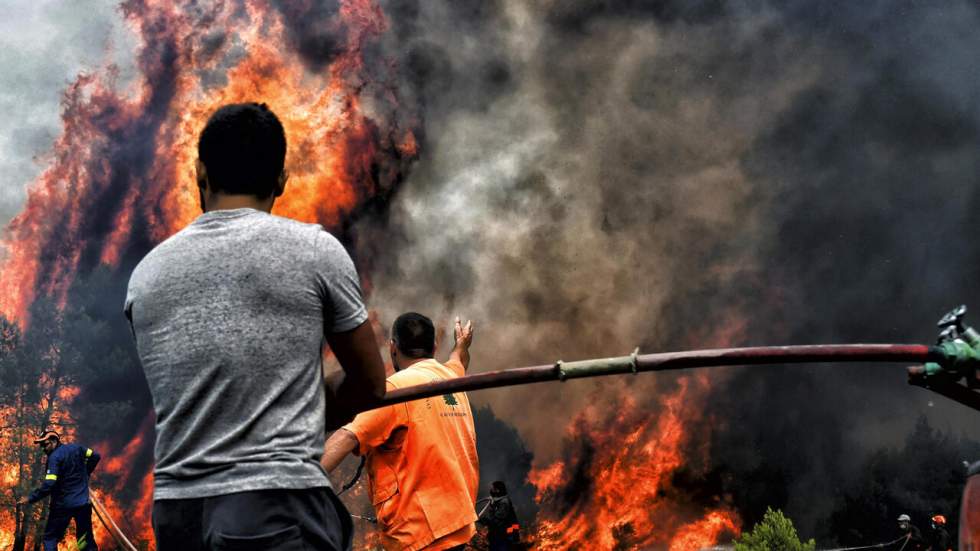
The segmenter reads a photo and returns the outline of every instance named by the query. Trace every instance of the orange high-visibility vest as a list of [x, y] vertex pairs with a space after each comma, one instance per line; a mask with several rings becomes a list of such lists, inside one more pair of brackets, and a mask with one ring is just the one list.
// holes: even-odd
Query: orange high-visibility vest
[[[371, 484], [371, 499], [375, 509], [385, 549], [415, 551], [430, 546], [440, 549], [468, 542], [475, 532], [475, 507], [479, 470], [472, 413], [466, 393], [455, 393], [395, 405], [359, 414], [353, 422], [343, 427], [357, 437], [359, 445], [357, 454], [367, 456], [366, 464]], [[457, 360], [441, 364], [433, 359], [426, 359], [388, 377], [389, 390], [464, 376], [464, 368]]]

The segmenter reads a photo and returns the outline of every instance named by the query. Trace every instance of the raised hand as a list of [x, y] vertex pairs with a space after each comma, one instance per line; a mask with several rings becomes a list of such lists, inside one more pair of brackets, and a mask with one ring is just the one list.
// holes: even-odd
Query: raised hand
[[454, 331], [455, 343], [457, 347], [464, 347], [468, 348], [471, 344], [474, 332], [472, 321], [467, 321], [466, 326], [462, 326], [460, 318], [458, 316], [455, 318]]

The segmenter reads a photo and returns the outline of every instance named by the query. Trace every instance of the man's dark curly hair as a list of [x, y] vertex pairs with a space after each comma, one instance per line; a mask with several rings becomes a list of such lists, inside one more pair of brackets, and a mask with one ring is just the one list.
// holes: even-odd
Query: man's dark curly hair
[[235, 195], [252, 195], [264, 200], [274, 193], [283, 169], [286, 151], [286, 139], [282, 124], [273, 112], [263, 103], [227, 104], [213, 113], [199, 137], [198, 148], [199, 157], [205, 167], [210, 190]]

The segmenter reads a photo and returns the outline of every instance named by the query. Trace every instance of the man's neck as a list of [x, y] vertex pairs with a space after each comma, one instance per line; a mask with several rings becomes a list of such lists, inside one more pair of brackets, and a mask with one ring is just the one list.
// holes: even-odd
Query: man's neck
[[430, 360], [433, 358], [424, 357], [426, 358], [410, 358], [400, 359], [397, 364], [397, 368], [396, 371], [400, 371], [405, 369], [417, 363]]
[[206, 198], [204, 211], [209, 212], [219, 210], [231, 210], [245, 208], [249, 208], [270, 213], [274, 202], [274, 196], [262, 199], [252, 195], [237, 194], [235, 195], [220, 193], [209, 193]]

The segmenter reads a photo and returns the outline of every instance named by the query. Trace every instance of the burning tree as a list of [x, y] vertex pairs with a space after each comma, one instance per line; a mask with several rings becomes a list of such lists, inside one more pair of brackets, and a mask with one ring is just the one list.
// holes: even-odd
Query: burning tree
[[699, 548], [716, 542], [724, 535], [738, 535], [740, 522], [737, 515], [723, 503], [694, 503], [674, 487], [673, 478], [689, 460], [684, 454], [691, 452], [692, 430], [698, 425], [698, 408], [691, 406], [709, 385], [705, 376], [678, 379], [676, 390], [659, 399], [659, 404], [640, 405], [633, 396], [622, 392], [613, 403], [598, 403], [577, 415], [567, 435], [562, 459], [532, 471], [528, 478], [537, 488], [537, 500], [541, 510], [537, 519], [536, 548], [551, 551], [567, 551], [581, 548], [581, 542], [589, 542], [590, 548], [611, 551], [642, 549], [657, 546], [676, 551]]
[[38, 319], [30, 338], [25, 338], [19, 326], [0, 316], [0, 403], [4, 404], [0, 437], [0, 462], [3, 466], [2, 502], [6, 507], [0, 540], [15, 551], [21, 551], [27, 547], [28, 538], [33, 539], [35, 548], [40, 543], [39, 532], [45, 507], [31, 507], [18, 504], [41, 480], [37, 449], [32, 440], [37, 433], [49, 427], [65, 434], [73, 434], [74, 426], [66, 407], [77, 393], [77, 387], [72, 385], [72, 378], [65, 369], [65, 361], [70, 358], [71, 352], [57, 336], [64, 320], [63, 315], [55, 310], [49, 310], [49, 319]]
[[32, 322], [28, 334], [17, 324], [0, 315], [0, 458], [0, 471], [3, 481], [0, 491], [0, 503], [5, 508], [0, 515], [0, 545], [18, 551], [39, 547], [47, 505], [46, 501], [39, 506], [26, 506], [17, 504], [41, 483], [43, 459], [33, 441], [36, 434], [46, 429], [57, 430], [67, 441], [75, 438], [78, 417], [101, 418], [105, 424], [126, 414], [131, 407], [125, 402], [91, 402], [77, 400], [83, 387], [118, 364], [122, 349], [98, 350], [94, 346], [104, 341], [105, 324], [92, 319], [84, 310], [76, 308], [61, 309], [48, 300], [38, 300], [32, 309]]

